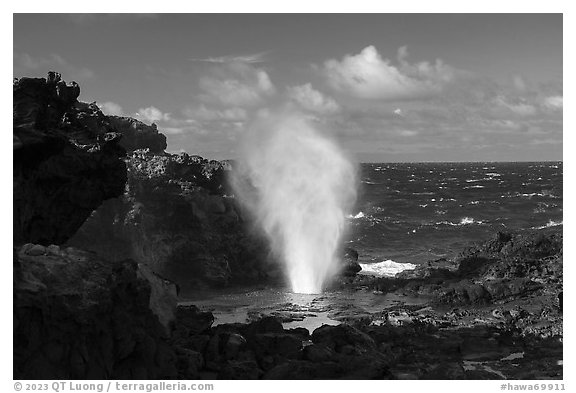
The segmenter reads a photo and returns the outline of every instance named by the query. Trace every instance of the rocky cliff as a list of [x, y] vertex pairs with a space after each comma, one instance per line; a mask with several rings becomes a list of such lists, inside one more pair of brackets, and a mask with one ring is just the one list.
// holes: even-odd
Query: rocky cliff
[[176, 286], [153, 273], [148, 267], [130, 260], [108, 260], [90, 252], [59, 246], [70, 238], [104, 200], [122, 195], [125, 189], [127, 177], [123, 139], [126, 146], [147, 146], [148, 140], [140, 136], [158, 134], [157, 130], [140, 127], [131, 134], [122, 135], [124, 119], [109, 119], [94, 105], [77, 101], [80, 91], [77, 83], [66, 84], [56, 72], [50, 72], [47, 78], [23, 78], [14, 80], [13, 123], [14, 155], [14, 255], [13, 259], [14, 379], [90, 379], [173, 378], [177, 376], [177, 355], [168, 341], [173, 329], [177, 299]]
[[118, 196], [123, 192], [126, 179], [126, 166], [122, 158], [126, 152], [119, 144], [121, 136], [112, 126], [96, 105], [83, 103], [77, 100], [80, 90], [76, 83], [66, 84], [57, 73], [51, 72], [47, 78], [27, 78], [15, 79], [13, 87], [13, 128], [14, 150], [13, 168], [14, 208], [14, 242], [18, 244], [29, 242], [45, 244], [61, 244], [74, 234], [92, 212], [106, 199]]
[[158, 131], [156, 124], [148, 125], [131, 117], [113, 116], [108, 116], [108, 121], [113, 128], [118, 132], [122, 134], [122, 138], [120, 141], [120, 145], [128, 151], [131, 151], [139, 149], [149, 149], [150, 153], [162, 154], [167, 147], [166, 137]]
[[226, 195], [226, 176], [230, 169], [226, 163], [186, 154], [154, 154], [148, 149], [129, 152], [126, 159], [128, 178], [124, 195], [108, 201], [95, 211], [68, 244], [94, 251], [111, 259], [130, 258], [149, 265], [155, 271], [176, 282], [183, 288], [217, 287], [232, 284], [261, 282], [273, 274], [273, 267], [267, 263], [268, 252], [264, 241], [255, 234], [250, 232], [249, 226], [234, 198]]

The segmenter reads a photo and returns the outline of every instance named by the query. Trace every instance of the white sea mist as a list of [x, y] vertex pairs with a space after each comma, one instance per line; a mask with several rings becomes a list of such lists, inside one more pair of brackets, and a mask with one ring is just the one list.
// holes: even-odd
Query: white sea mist
[[356, 167], [332, 137], [318, 129], [301, 114], [282, 112], [261, 116], [253, 125], [244, 137], [239, 151], [238, 166], [232, 181], [236, 195], [254, 216], [258, 225], [266, 235], [278, 260], [283, 264], [293, 292], [308, 294], [320, 293], [339, 268], [340, 251], [347, 221], [346, 217], [356, 198]]

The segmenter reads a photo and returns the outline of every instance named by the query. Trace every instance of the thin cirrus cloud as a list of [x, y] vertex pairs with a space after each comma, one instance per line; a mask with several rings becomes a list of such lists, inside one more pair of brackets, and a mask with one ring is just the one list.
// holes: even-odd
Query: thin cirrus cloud
[[189, 118], [204, 122], [221, 121], [243, 121], [248, 118], [248, 114], [246, 110], [242, 108], [233, 107], [231, 108], [218, 109], [208, 108], [206, 105], [202, 104], [198, 106], [185, 108], [183, 111], [184, 115]]
[[235, 63], [244, 63], [251, 64], [262, 63], [266, 61], [266, 56], [270, 53], [267, 51], [257, 53], [241, 55], [231, 55], [215, 57], [199, 58], [192, 58], [189, 60], [195, 62], [214, 63], [218, 64]]
[[74, 14], [60, 14], [64, 19], [77, 25], [95, 24], [105, 22], [118, 22], [136, 20], [145, 20], [156, 19], [161, 15], [152, 13], [100, 13], [96, 14], [86, 13], [76, 13]]
[[427, 62], [411, 63], [407, 61], [408, 53], [406, 47], [401, 47], [397, 54], [397, 65], [393, 64], [391, 60], [383, 58], [374, 46], [367, 46], [359, 54], [345, 55], [341, 60], [331, 59], [324, 62], [321, 71], [331, 88], [340, 93], [363, 99], [400, 100], [426, 98], [441, 93], [444, 87], [454, 81], [461, 72], [439, 60], [433, 63]]
[[494, 99], [494, 103], [496, 107], [512, 113], [512, 114], [524, 117], [532, 116], [538, 113], [536, 106], [521, 100], [518, 102], [511, 102], [502, 96], [498, 96]]
[[40, 72], [44, 73], [48, 70], [53, 70], [59, 72], [68, 80], [74, 80], [81, 81], [94, 78], [95, 74], [91, 69], [73, 64], [58, 54], [54, 53], [47, 56], [33, 56], [27, 53], [14, 53], [13, 62], [14, 60], [14, 72], [16, 75], [27, 76], [31, 73]]

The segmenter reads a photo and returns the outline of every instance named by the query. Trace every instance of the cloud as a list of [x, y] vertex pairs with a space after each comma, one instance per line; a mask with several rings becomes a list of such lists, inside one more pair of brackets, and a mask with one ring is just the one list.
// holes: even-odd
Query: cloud
[[402, 136], [407, 137], [411, 137], [415, 136], [419, 134], [417, 131], [409, 130], [400, 130], [399, 133]]
[[208, 108], [203, 104], [198, 106], [186, 108], [183, 112], [185, 116], [189, 117], [197, 121], [203, 121], [207, 122], [212, 121], [243, 121], [247, 119], [248, 115], [246, 109], [235, 107], [231, 108], [219, 109]]
[[517, 115], [522, 116], [532, 116], [537, 113], [537, 109], [535, 106], [522, 101], [516, 102], [515, 103], [511, 102], [502, 96], [497, 96], [494, 101], [496, 105], [509, 111]]
[[106, 101], [108, 102], [97, 103], [98, 106], [104, 114], [109, 115], [123, 116], [125, 113], [123, 109], [119, 104], [110, 101]]
[[514, 75], [513, 78], [513, 85], [518, 91], [523, 92], [527, 90], [527, 84], [523, 77], [519, 75]]
[[288, 97], [303, 108], [314, 112], [323, 113], [333, 113], [339, 111], [340, 107], [334, 99], [325, 95], [314, 89], [310, 83], [302, 85], [287, 88]]
[[162, 127], [161, 132], [168, 135], [174, 135], [183, 134], [185, 131], [185, 129], [181, 127]]
[[147, 122], [152, 123], [160, 121], [168, 121], [172, 118], [170, 113], [165, 113], [153, 106], [145, 108], [140, 108], [135, 116], [140, 119]]
[[265, 58], [269, 52], [265, 51], [259, 53], [240, 55], [233, 55], [216, 57], [198, 58], [191, 58], [190, 61], [197, 62], [201, 62], [221, 64], [230, 63], [249, 63], [247, 64], [263, 63], [265, 60]]
[[199, 84], [200, 88], [204, 93], [201, 98], [207, 101], [219, 103], [226, 106], [233, 106], [237, 107], [254, 106], [263, 103], [265, 98], [272, 96], [276, 90], [270, 79], [269, 75], [262, 69], [254, 67], [249, 64], [238, 62], [234, 62], [216, 67], [210, 76], [205, 76], [201, 78]]
[[549, 109], [555, 111], [561, 111], [563, 108], [563, 96], [549, 96], [544, 99], [544, 106]]
[[346, 55], [340, 60], [332, 59], [325, 61], [322, 71], [328, 83], [334, 90], [357, 98], [368, 99], [397, 100], [426, 98], [441, 93], [444, 87], [455, 79], [460, 72], [438, 59], [434, 63], [422, 62], [411, 64], [407, 61], [408, 53], [406, 47], [399, 48], [397, 56], [398, 65], [393, 65], [390, 60], [382, 58], [374, 46], [368, 46], [359, 53], [354, 55]]
[[14, 77], [31, 76], [30, 73], [40, 73], [44, 76], [51, 70], [61, 73], [63, 79], [67, 81], [75, 80], [79, 82], [84, 80], [93, 78], [96, 74], [90, 69], [72, 64], [61, 56], [57, 54], [51, 54], [46, 57], [39, 57], [24, 53], [14, 53]]
[[161, 15], [152, 13], [76, 13], [72, 14], [60, 14], [64, 19], [80, 26], [105, 22], [107, 21], [116, 22], [114, 21], [123, 22], [130, 20], [148, 20], [157, 18]]

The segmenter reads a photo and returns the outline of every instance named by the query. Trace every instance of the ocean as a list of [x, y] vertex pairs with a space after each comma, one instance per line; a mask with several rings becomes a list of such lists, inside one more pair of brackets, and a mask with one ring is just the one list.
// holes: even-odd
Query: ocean
[[354, 211], [349, 216], [348, 246], [359, 251], [359, 260], [365, 268], [370, 264], [386, 262], [388, 268], [394, 270], [396, 263], [420, 264], [434, 259], [454, 257], [472, 242], [486, 240], [498, 231], [520, 232], [563, 225], [563, 162], [529, 162], [491, 163], [401, 163], [361, 164], [360, 174], [361, 182], [358, 199]]

